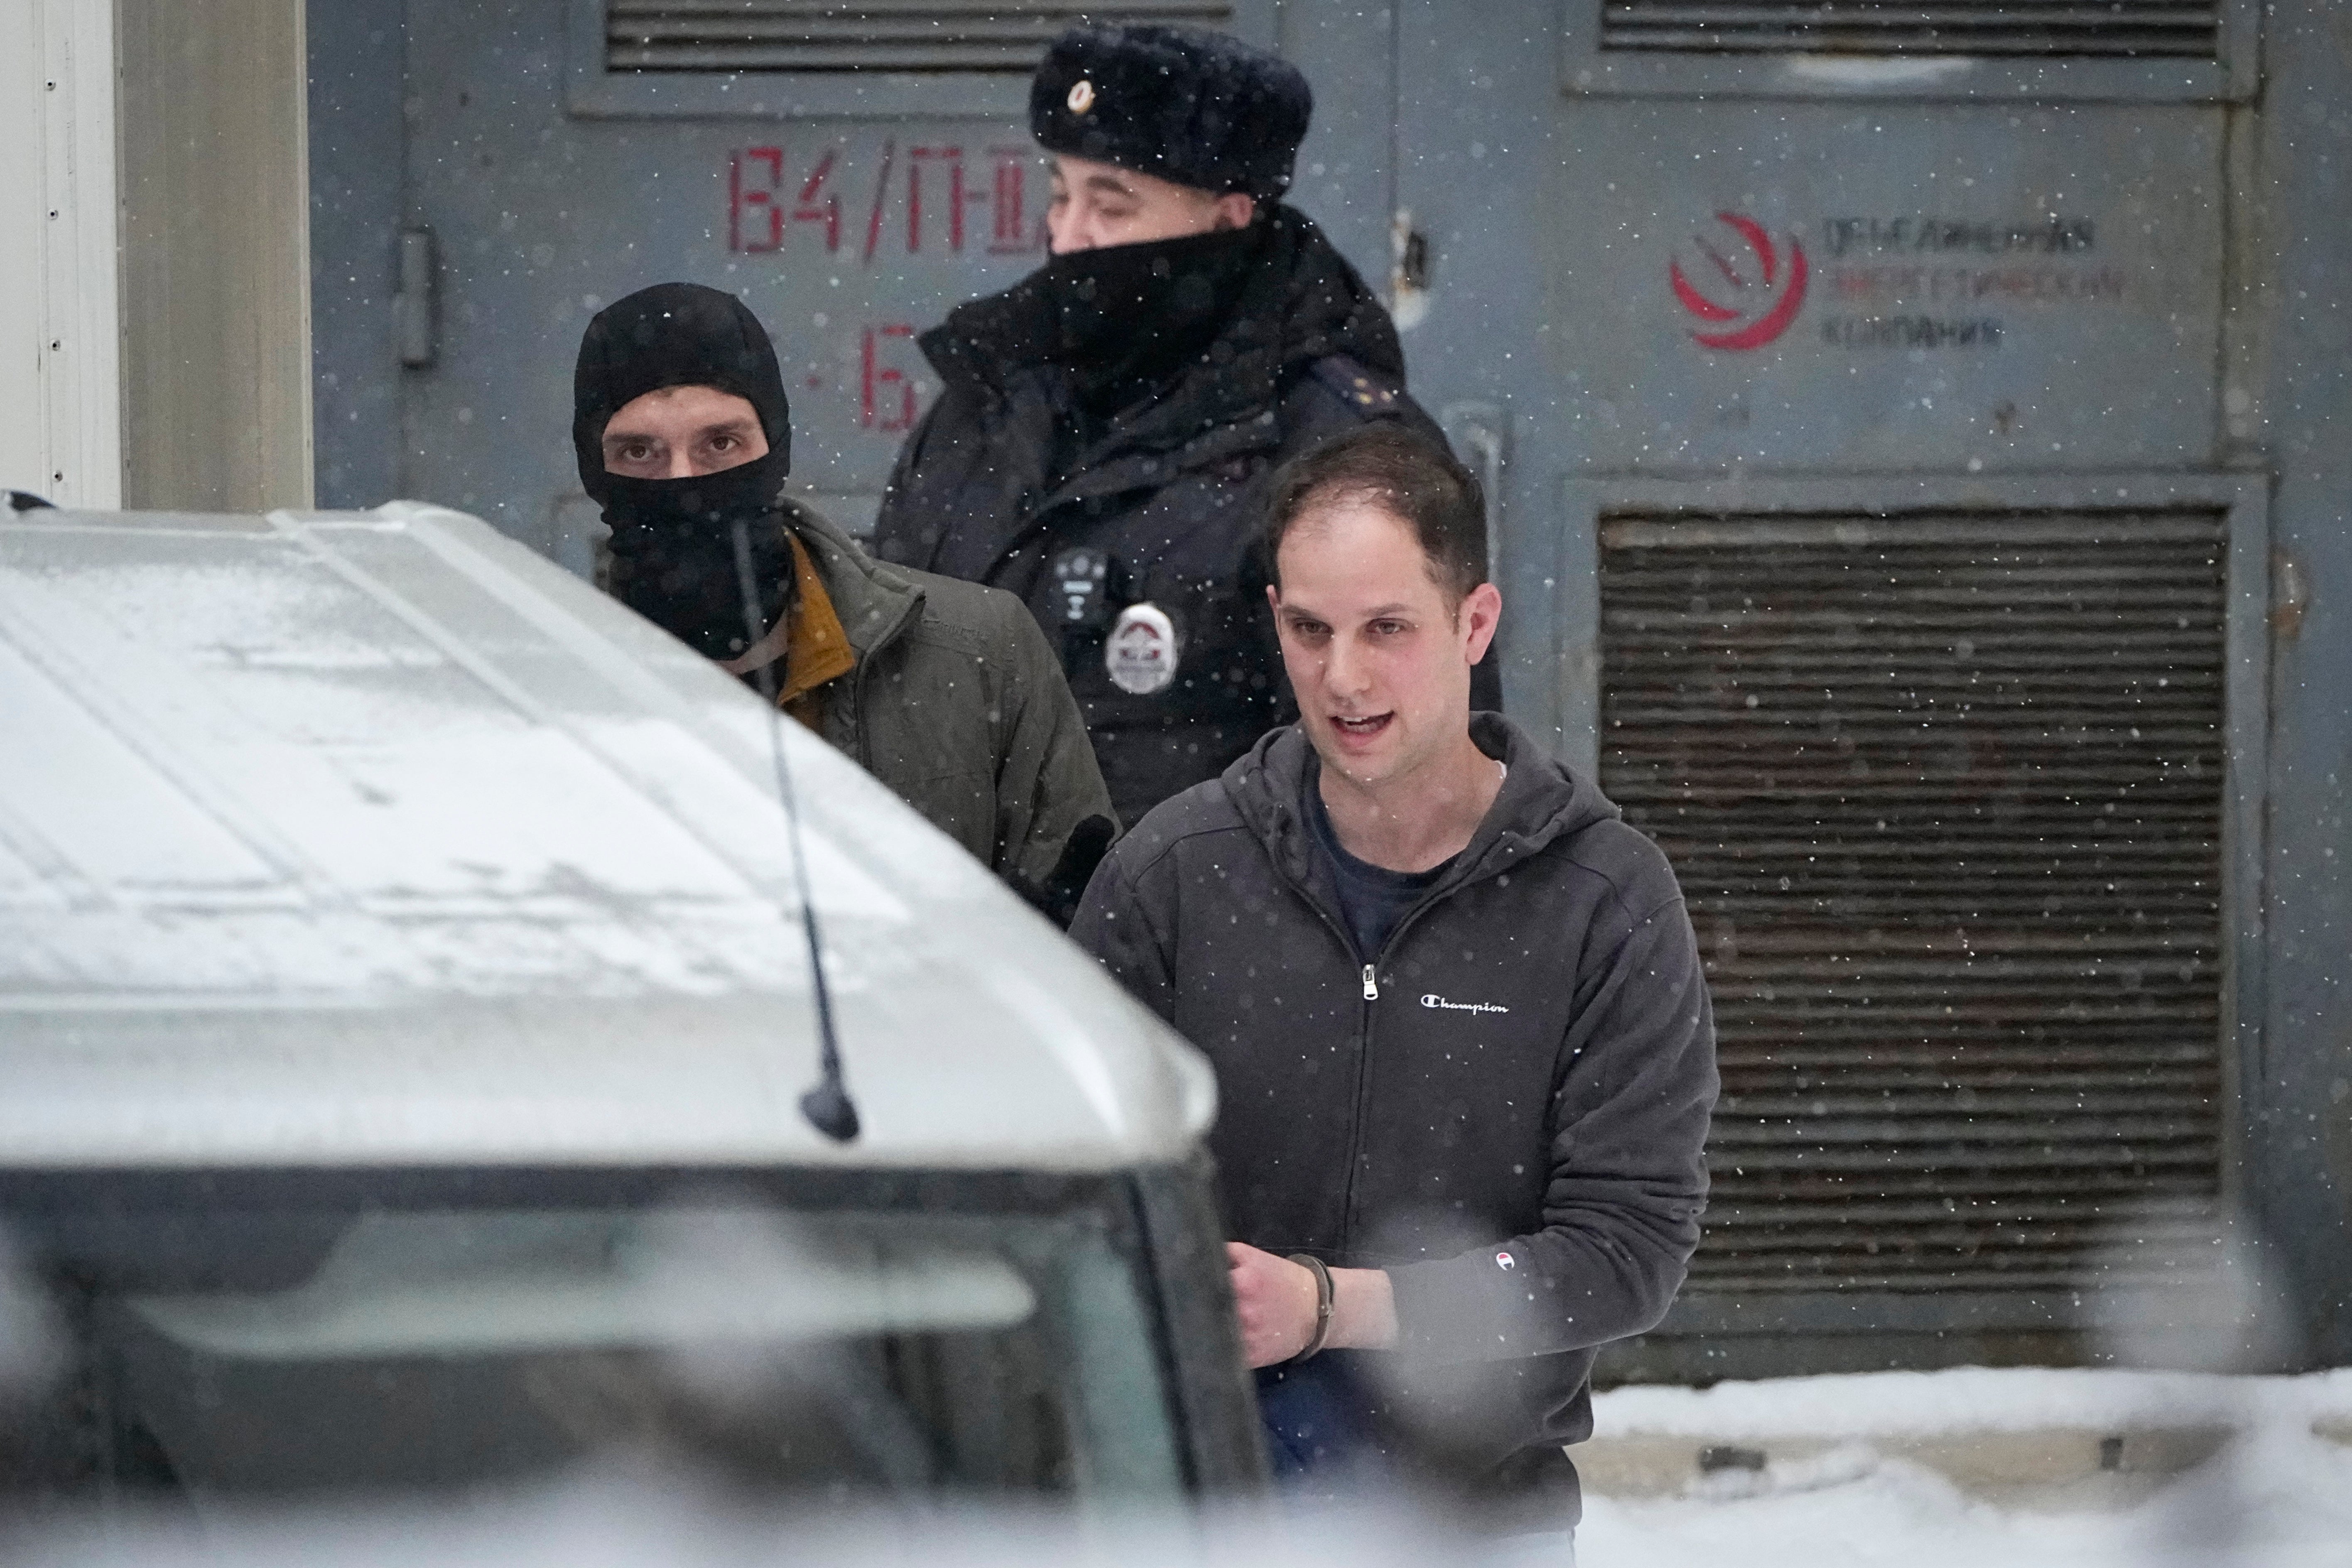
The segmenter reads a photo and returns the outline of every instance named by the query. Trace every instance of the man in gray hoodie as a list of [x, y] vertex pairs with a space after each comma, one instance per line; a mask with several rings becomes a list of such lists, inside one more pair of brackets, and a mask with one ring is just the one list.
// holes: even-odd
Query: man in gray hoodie
[[1214, 1061], [1222, 1110], [1211, 1142], [1222, 1173], [1234, 1295], [1278, 1476], [1319, 1489], [1400, 1483], [1423, 1488], [1501, 1533], [1573, 1531], [1580, 1502], [1566, 1446], [1590, 1435], [1589, 1374], [1598, 1347], [1654, 1327], [1682, 1282], [1706, 1193], [1703, 1145], [1717, 1087], [1711, 1013], [1690, 926], [1665, 857], [1599, 793], [1498, 715], [1470, 711], [1470, 673], [1491, 640], [1501, 598], [1486, 576], [1477, 483], [1440, 447], [1397, 426], [1370, 426], [1291, 464], [1276, 481], [1267, 512], [1275, 619], [1301, 720], [1144, 817], [1095, 874], [1071, 934]]

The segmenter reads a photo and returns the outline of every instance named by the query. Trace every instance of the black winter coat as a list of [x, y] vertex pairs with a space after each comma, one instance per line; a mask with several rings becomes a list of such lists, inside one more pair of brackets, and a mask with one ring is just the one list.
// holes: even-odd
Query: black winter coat
[[1299, 810], [1314, 752], [1296, 727], [1272, 733], [1219, 780], [1191, 790], [1133, 827], [1097, 870], [1070, 934], [1213, 1060], [1221, 1102], [1212, 1141], [1232, 1237], [1267, 1250], [1390, 1271], [1402, 1337], [1397, 1352], [1328, 1352], [1301, 1370], [1345, 1372], [1362, 1422], [1387, 1433], [1405, 1474], [1475, 1502], [1478, 1518], [1507, 1529], [1573, 1522], [1580, 1500], [1562, 1447], [1591, 1434], [1588, 1381], [1597, 1348], [1655, 1326], [1682, 1284], [1707, 1189], [1703, 1147], [1717, 1085], [1711, 1010], [1690, 924], [1666, 857], [1601, 796], [1497, 715], [1478, 714], [1471, 731], [1480, 748], [1509, 763], [1502, 791], [1472, 840], [1375, 953], [1355, 952], [1330, 876]]
[[[873, 547], [883, 559], [1012, 591], [1057, 642], [1118, 815], [1129, 824], [1186, 786], [1216, 777], [1264, 731], [1292, 714], [1265, 592], [1267, 577], [1259, 536], [1266, 482], [1281, 462], [1370, 419], [1403, 419], [1443, 439], [1403, 389], [1404, 365], [1395, 329], [1377, 298], [1304, 214], [1277, 205], [1233, 316], [1204, 354], [1160, 395], [1104, 422], [1082, 412], [1066, 369], [1034, 358], [1042, 333], [1023, 313], [1021, 290], [965, 303], [920, 341], [945, 389], [901, 451], [880, 509]], [[1107, 552], [1115, 561], [1109, 608], [1148, 600], [1171, 615], [1181, 644], [1174, 684], [1150, 696], [1123, 692], [1105, 672], [1100, 631], [1066, 633], [1052, 563], [1078, 545]]]

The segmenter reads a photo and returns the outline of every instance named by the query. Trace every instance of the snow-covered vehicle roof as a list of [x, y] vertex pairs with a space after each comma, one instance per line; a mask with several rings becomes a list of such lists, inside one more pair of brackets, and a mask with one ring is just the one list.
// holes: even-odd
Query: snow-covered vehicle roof
[[1206, 1065], [969, 857], [852, 763], [793, 722], [781, 725], [796, 784], [847, 1075], [866, 1131], [845, 1147], [814, 1133], [795, 1107], [817, 1070], [808, 970], [761, 701], [682, 645], [471, 517], [408, 502], [367, 512], [220, 516], [42, 511], [0, 524], [0, 1166], [745, 1162], [900, 1167], [1100, 1169], [1177, 1156], [1206, 1128], [1213, 1099]]

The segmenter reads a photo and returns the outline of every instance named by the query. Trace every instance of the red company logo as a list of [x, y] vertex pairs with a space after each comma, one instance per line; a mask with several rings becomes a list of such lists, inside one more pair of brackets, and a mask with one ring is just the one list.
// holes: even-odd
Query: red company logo
[[[1790, 237], [1785, 264], [1766, 229], [1751, 218], [1729, 211], [1715, 215], [1721, 228], [1711, 235], [1694, 235], [1685, 251], [1670, 260], [1669, 279], [1675, 297], [1687, 312], [1706, 326], [1691, 329], [1690, 336], [1700, 345], [1716, 350], [1742, 351], [1757, 349], [1778, 339], [1796, 318], [1805, 296], [1810, 270], [1801, 243]], [[1693, 280], [1693, 272], [1707, 286], [1704, 290]]]

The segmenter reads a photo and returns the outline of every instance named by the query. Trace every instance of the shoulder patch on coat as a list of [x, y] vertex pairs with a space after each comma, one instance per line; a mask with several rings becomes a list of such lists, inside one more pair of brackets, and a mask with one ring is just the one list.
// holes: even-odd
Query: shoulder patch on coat
[[1365, 415], [1385, 415], [1399, 407], [1401, 393], [1387, 379], [1352, 357], [1344, 354], [1326, 356], [1310, 363], [1309, 374], [1354, 408]]

